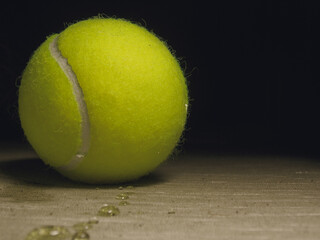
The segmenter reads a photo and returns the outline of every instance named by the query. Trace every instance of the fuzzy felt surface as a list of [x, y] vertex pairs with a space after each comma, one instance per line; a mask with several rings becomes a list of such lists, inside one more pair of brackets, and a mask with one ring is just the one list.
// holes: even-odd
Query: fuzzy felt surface
[[[100, 183], [120, 182], [135, 179], [150, 172], [168, 157], [178, 142], [184, 128], [187, 114], [188, 95], [185, 79], [177, 61], [162, 41], [142, 27], [121, 19], [89, 19], [70, 26], [58, 35], [58, 47], [61, 53], [67, 60], [77, 78], [83, 93], [88, 112], [90, 129], [90, 149], [78, 166], [71, 171], [60, 171], [69, 178], [83, 182]], [[81, 143], [80, 125], [81, 121], [79, 110], [72, 94], [69, 81], [56, 66], [46, 50], [39, 50], [46, 47], [45, 42], [37, 51], [42, 53], [45, 62], [40, 62], [36, 53], [30, 61], [24, 74], [20, 91], [19, 107], [22, 124], [29, 141], [42, 158], [52, 166], [58, 166], [69, 161]], [[65, 148], [60, 141], [63, 137], [65, 141]], [[59, 125], [67, 127], [62, 129], [56, 130]], [[39, 128], [38, 122], [42, 122], [43, 126]]]
[[76, 153], [81, 143], [81, 120], [79, 110], [73, 93], [71, 84], [57, 63], [52, 57], [49, 50], [49, 45], [56, 35], [53, 35], [46, 40], [34, 53], [24, 71], [19, 91], [19, 114], [22, 127], [28, 140], [36, 151], [41, 159], [52, 166], [57, 167], [66, 164]]

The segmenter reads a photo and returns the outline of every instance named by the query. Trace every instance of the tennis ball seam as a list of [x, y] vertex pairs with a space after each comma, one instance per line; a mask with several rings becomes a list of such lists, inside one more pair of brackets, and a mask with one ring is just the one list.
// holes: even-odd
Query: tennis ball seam
[[81, 162], [89, 151], [90, 143], [90, 123], [89, 116], [86, 103], [84, 99], [84, 95], [81, 87], [79, 83], [76, 75], [72, 68], [68, 62], [67, 58], [64, 57], [59, 49], [58, 44], [58, 35], [49, 45], [49, 50], [51, 55], [65, 74], [67, 78], [70, 82], [74, 96], [80, 112], [81, 120], [81, 144], [76, 154], [71, 158], [69, 162], [64, 165], [58, 168], [62, 171], [70, 171], [76, 168]]

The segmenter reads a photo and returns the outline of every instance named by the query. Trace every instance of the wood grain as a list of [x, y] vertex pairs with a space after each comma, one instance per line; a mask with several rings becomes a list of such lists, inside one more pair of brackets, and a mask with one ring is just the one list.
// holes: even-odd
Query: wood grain
[[88, 220], [97, 215], [97, 211], [105, 203], [117, 205], [119, 201], [115, 199], [116, 195], [123, 192], [131, 192], [128, 206], [119, 206], [121, 212], [119, 216], [107, 218], [98, 216], [99, 223], [88, 231], [92, 239], [214, 239], [320, 239], [320, 160], [279, 156], [262, 156], [228, 155], [218, 156], [207, 154], [183, 154], [166, 162], [152, 174], [134, 183], [128, 183], [135, 188], [119, 190], [120, 185], [106, 186], [98, 186], [79, 184], [67, 180], [43, 164], [31, 150], [20, 148], [1, 148], [0, 153], [0, 239], [23, 239], [33, 228], [45, 225], [63, 225], [69, 227], [76, 223]]

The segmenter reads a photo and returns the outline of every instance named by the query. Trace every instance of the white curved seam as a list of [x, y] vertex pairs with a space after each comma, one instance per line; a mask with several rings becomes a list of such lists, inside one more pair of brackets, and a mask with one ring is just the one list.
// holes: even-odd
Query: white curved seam
[[52, 56], [58, 64], [67, 77], [70, 82], [71, 83], [76, 102], [77, 102], [81, 117], [81, 145], [77, 152], [71, 159], [68, 163], [62, 166], [58, 167], [61, 171], [69, 171], [75, 169], [81, 162], [88, 152], [90, 144], [90, 125], [88, 113], [86, 104], [84, 99], [84, 95], [82, 89], [79, 84], [76, 74], [73, 72], [72, 67], [68, 64], [68, 60], [64, 57], [62, 55], [58, 47], [58, 36], [49, 44], [49, 50]]

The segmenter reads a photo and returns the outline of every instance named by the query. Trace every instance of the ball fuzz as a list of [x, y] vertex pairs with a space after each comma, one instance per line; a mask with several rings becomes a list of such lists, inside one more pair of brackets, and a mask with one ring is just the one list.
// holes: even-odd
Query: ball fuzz
[[111, 183], [133, 180], [149, 173], [168, 157], [179, 141], [186, 121], [188, 101], [188, 93], [185, 78], [177, 61], [162, 41], [142, 27], [125, 20], [111, 18], [107, 19], [95, 18], [72, 24], [62, 32], [51, 36], [35, 51], [23, 73], [19, 94], [19, 111], [22, 127], [28, 140], [42, 160], [66, 176], [74, 180], [91, 183]]

